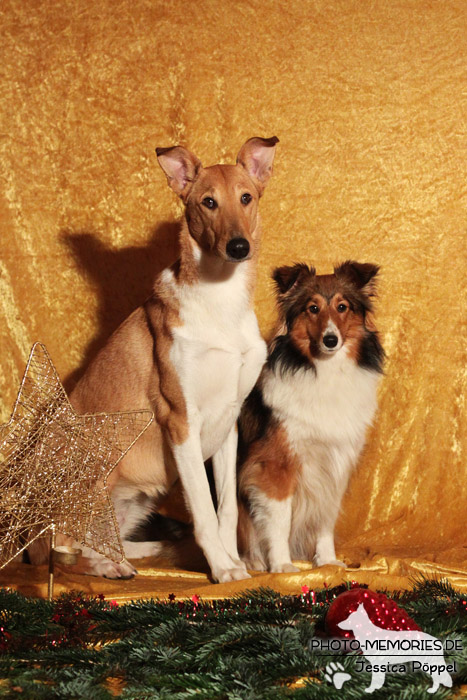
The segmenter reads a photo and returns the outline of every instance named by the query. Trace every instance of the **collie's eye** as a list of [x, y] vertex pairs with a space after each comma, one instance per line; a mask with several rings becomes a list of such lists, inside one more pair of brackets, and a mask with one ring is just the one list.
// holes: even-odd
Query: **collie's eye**
[[346, 304], [342, 303], [340, 303], [337, 308], [338, 312], [341, 313], [345, 312], [347, 309], [348, 308]]
[[252, 196], [248, 193], [244, 193], [243, 195], [242, 193], [241, 200], [242, 204], [247, 205], [251, 202], [252, 198]]
[[307, 309], [313, 314], [318, 314], [319, 312], [319, 307], [316, 305], [312, 305]]
[[217, 208], [217, 203], [213, 198], [209, 197], [205, 197], [202, 201], [202, 204], [207, 208], [212, 210], [213, 209]]

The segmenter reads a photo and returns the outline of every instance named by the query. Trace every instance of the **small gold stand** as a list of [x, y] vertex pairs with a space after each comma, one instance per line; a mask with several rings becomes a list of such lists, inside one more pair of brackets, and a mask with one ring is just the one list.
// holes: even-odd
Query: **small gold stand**
[[56, 546], [56, 535], [55, 526], [52, 526], [52, 530], [50, 536], [49, 559], [48, 601], [53, 600], [54, 576], [54, 565], [55, 563], [67, 565], [73, 565], [77, 563], [78, 559], [82, 552], [81, 549], [68, 546]]

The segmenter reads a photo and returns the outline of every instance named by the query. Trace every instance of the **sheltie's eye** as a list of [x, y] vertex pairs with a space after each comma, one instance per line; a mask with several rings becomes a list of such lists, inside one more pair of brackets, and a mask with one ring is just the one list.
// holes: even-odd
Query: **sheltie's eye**
[[247, 205], [252, 201], [252, 196], [248, 193], [244, 193], [243, 195], [242, 193], [241, 200], [242, 204], [246, 206]]
[[338, 312], [340, 313], [344, 313], [347, 309], [348, 308], [346, 304], [342, 303], [340, 303], [337, 307]]
[[318, 306], [313, 304], [309, 308], [308, 306], [308, 311], [309, 309], [310, 313], [315, 314], [315, 315], [319, 313], [320, 310]]

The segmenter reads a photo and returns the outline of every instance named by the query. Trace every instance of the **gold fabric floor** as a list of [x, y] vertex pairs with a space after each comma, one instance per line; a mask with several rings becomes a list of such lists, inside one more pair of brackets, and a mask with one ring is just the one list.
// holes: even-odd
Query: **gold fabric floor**
[[[375, 555], [360, 562], [356, 561], [345, 569], [335, 566], [327, 566], [313, 569], [307, 561], [295, 561], [301, 572], [290, 574], [272, 574], [261, 572], [250, 572], [253, 578], [225, 584], [213, 584], [204, 570], [186, 570], [171, 567], [167, 561], [143, 559], [133, 561], [139, 574], [130, 580], [121, 581], [75, 574], [59, 567], [55, 569], [54, 595], [71, 590], [79, 590], [93, 595], [102, 594], [107, 598], [121, 603], [137, 599], [159, 598], [164, 600], [171, 592], [178, 598], [190, 598], [195, 594], [207, 599], [226, 598], [253, 588], [268, 587], [285, 594], [300, 594], [302, 586], [306, 584], [311, 589], [336, 586], [345, 581], [355, 581], [366, 584], [373, 590], [399, 590], [410, 589], [414, 580], [420, 576], [448, 578], [457, 589], [467, 593], [467, 578], [464, 568], [442, 565], [415, 557], [405, 557]], [[32, 566], [18, 562], [13, 562], [0, 571], [0, 587], [9, 587], [29, 596], [47, 597], [48, 566]]]

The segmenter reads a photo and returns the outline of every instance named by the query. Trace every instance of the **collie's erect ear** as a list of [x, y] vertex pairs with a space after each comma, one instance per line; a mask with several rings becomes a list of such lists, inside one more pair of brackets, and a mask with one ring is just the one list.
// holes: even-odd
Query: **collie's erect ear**
[[306, 276], [312, 277], [317, 273], [313, 267], [309, 268], [306, 264], [300, 263], [292, 266], [285, 266], [277, 268], [273, 271], [272, 276], [276, 284], [277, 292], [280, 294], [284, 294], [292, 289], [295, 284]]
[[247, 140], [240, 150], [237, 156], [237, 164], [241, 165], [256, 184], [260, 197], [273, 171], [273, 163], [275, 152], [275, 146], [279, 140], [276, 136], [269, 138], [254, 137]]
[[370, 263], [360, 263], [353, 261], [347, 261], [342, 264], [334, 268], [335, 275], [341, 278], [348, 280], [369, 297], [376, 296], [377, 290], [377, 276], [380, 269], [377, 265]]
[[174, 191], [178, 195], [185, 201], [191, 188], [193, 182], [202, 166], [198, 158], [188, 150], [181, 146], [176, 146], [167, 148], [156, 148], [157, 159], [160, 165], [167, 177], [168, 184]]

